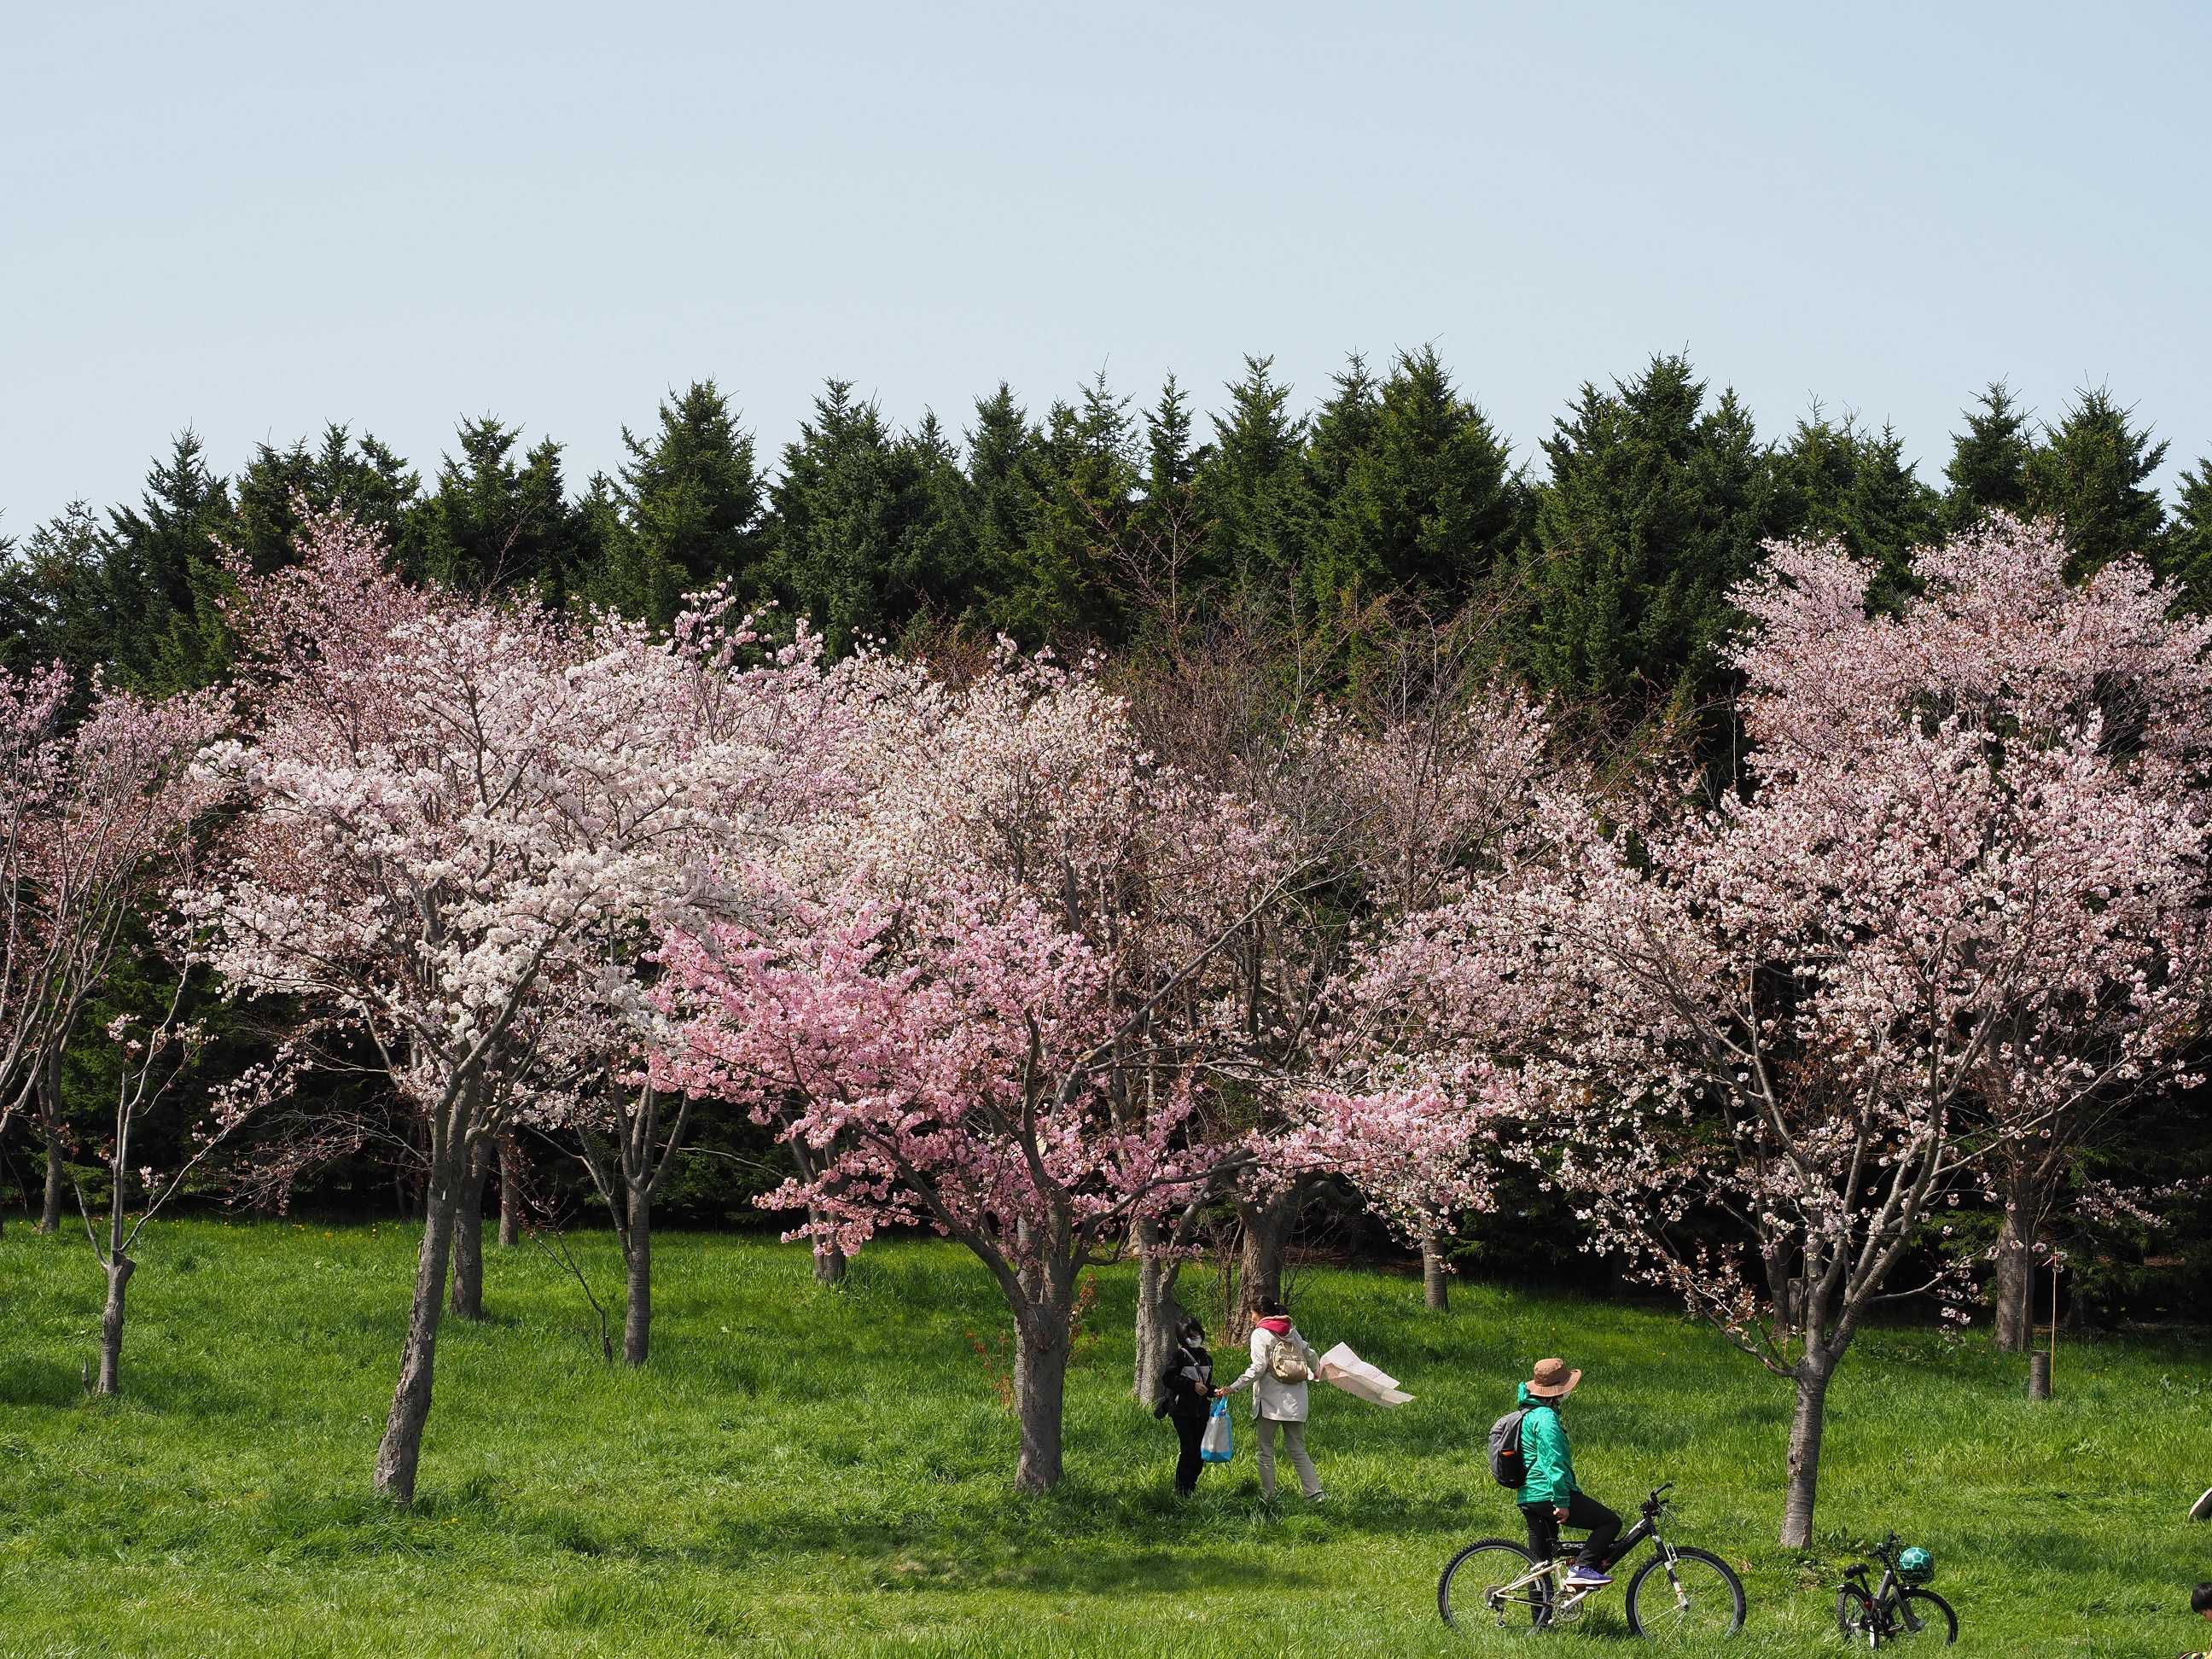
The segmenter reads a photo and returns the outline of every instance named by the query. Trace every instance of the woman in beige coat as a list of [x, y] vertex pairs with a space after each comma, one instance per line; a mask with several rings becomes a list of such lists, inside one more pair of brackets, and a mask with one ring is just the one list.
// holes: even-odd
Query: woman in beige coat
[[[1318, 1357], [1292, 1322], [1280, 1301], [1262, 1297], [1250, 1340], [1251, 1363], [1243, 1373], [1218, 1393], [1224, 1395], [1253, 1389], [1258, 1470], [1263, 1499], [1273, 1499], [1275, 1488], [1274, 1441], [1279, 1430], [1285, 1451], [1297, 1474], [1305, 1498], [1319, 1504], [1325, 1495], [1304, 1441], [1309, 1410], [1310, 1380], [1319, 1374]], [[1285, 1369], [1295, 1374], [1289, 1378], [1280, 1375]]]

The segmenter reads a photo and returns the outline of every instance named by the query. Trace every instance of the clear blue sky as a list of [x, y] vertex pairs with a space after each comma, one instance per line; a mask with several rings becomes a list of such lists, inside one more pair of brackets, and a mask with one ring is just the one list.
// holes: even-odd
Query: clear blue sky
[[1170, 368], [1211, 404], [1244, 352], [1272, 353], [1309, 404], [1344, 356], [1431, 342], [1527, 457], [1577, 385], [1680, 346], [1780, 431], [1814, 398], [1897, 426], [1932, 477], [1964, 402], [1996, 375], [2050, 416], [2081, 383], [2106, 381], [2190, 461], [2212, 448], [2211, 9], [2191, 5], [1362, 4], [508, 4], [23, 3], [0, 40], [0, 531], [20, 533], [73, 499], [133, 496], [149, 458], [191, 423], [223, 470], [335, 418], [376, 431], [430, 473], [459, 416], [491, 412], [568, 444], [573, 479], [617, 459], [619, 423], [643, 426], [667, 386], [716, 377], [774, 456], [826, 374], [853, 379], [902, 423], [933, 406], [957, 429], [975, 395], [1005, 376], [1036, 410], [1103, 363], [1120, 388], [1147, 398]]

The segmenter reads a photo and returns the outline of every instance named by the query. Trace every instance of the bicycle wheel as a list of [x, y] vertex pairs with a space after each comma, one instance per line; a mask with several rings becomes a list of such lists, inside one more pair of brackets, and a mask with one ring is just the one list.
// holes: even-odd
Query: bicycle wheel
[[1507, 1628], [1523, 1621], [1540, 1627], [1549, 1620], [1550, 1589], [1548, 1579], [1529, 1579], [1537, 1562], [1524, 1547], [1504, 1540], [1479, 1540], [1459, 1552], [1442, 1571], [1437, 1593], [1439, 1613], [1449, 1627], [1468, 1632], [1484, 1627]]
[[1878, 1644], [1878, 1627], [1871, 1595], [1863, 1588], [1856, 1584], [1846, 1584], [1839, 1589], [1837, 1605], [1837, 1622], [1839, 1632], [1851, 1644], [1872, 1648]]
[[1957, 1617], [1947, 1601], [1934, 1592], [1916, 1588], [1903, 1591], [1887, 1634], [1891, 1641], [1918, 1640], [1926, 1643], [1955, 1644], [1958, 1627]]
[[1717, 1637], [1732, 1635], [1741, 1630], [1746, 1613], [1745, 1594], [1737, 1575], [1717, 1556], [1695, 1548], [1674, 1548], [1670, 1561], [1666, 1554], [1656, 1554], [1639, 1567], [1627, 1588], [1626, 1613], [1632, 1632], [1663, 1641], [1682, 1640], [1692, 1645]]

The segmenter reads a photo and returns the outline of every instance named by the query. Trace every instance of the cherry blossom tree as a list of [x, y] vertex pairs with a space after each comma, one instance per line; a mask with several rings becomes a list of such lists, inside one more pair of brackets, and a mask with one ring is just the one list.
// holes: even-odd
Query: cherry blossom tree
[[0, 935], [0, 1135], [33, 1098], [47, 1024], [64, 952], [43, 921], [28, 876], [66, 771], [67, 757], [61, 728], [72, 684], [65, 670], [58, 665], [31, 674], [0, 672], [0, 906], [4, 906], [4, 935]]
[[[643, 1365], [649, 1358], [653, 1305], [653, 1207], [679, 1160], [694, 1117], [696, 1096], [664, 1089], [653, 1073], [652, 1057], [673, 1051], [678, 1041], [650, 1000], [645, 981], [652, 964], [641, 963], [602, 988], [580, 988], [539, 1056], [539, 1073], [521, 1081], [528, 1103], [510, 1120], [544, 1131], [572, 1146], [609, 1217], [623, 1255], [625, 1273], [623, 1358], [629, 1365]], [[613, 992], [610, 998], [592, 994], [594, 988]]]
[[192, 759], [228, 717], [224, 697], [210, 691], [153, 702], [94, 683], [82, 717], [70, 720], [73, 682], [59, 667], [23, 677], [0, 671], [0, 1129], [26, 1108], [35, 1118], [46, 1146], [46, 1190], [39, 1231], [51, 1232], [58, 1225], [68, 1133], [61, 1089], [61, 1061], [87, 1007], [105, 983], [134, 919], [143, 914], [167, 860], [190, 843], [217, 790], [192, 770]]
[[1499, 1126], [1517, 1121], [1520, 1098], [1513, 1077], [1480, 1063], [1445, 1086], [1432, 1079], [1414, 1078], [1358, 1092], [1331, 1089], [1316, 1091], [1307, 1098], [1304, 1121], [1267, 1149], [1271, 1168], [1330, 1173], [1344, 1180], [1404, 1243], [1422, 1255], [1425, 1304], [1439, 1312], [1448, 1308], [1447, 1267], [1440, 1244], [1465, 1218], [1492, 1207]]
[[520, 1088], [576, 990], [631, 975], [632, 961], [603, 948], [608, 936], [744, 907], [749, 856], [775, 847], [781, 806], [817, 787], [788, 743], [838, 696], [810, 641], [747, 661], [748, 634], [728, 629], [715, 606], [683, 618], [667, 638], [607, 617], [577, 626], [529, 611], [503, 612], [398, 582], [373, 537], [337, 517], [309, 520], [298, 566], [266, 577], [239, 572], [247, 732], [210, 752], [209, 767], [245, 797], [228, 864], [192, 892], [189, 909], [210, 935], [206, 955], [235, 990], [290, 994], [313, 1012], [312, 1025], [362, 1046], [425, 1123], [428, 1146], [426, 1217], [398, 1382], [375, 1467], [379, 1491], [410, 1501], [432, 1395], [436, 1338], [464, 1186], [474, 1159], [527, 1097]]
[[1248, 1062], [1243, 1035], [1217, 1014], [1228, 944], [1290, 879], [1243, 805], [1186, 780], [1135, 743], [1123, 705], [1088, 673], [1006, 657], [966, 687], [921, 683], [877, 724], [896, 741], [837, 834], [838, 858], [781, 901], [778, 925], [672, 934], [665, 948], [672, 1014], [685, 1020], [686, 1052], [661, 1066], [672, 1085], [738, 1100], [808, 1155], [803, 1173], [770, 1200], [806, 1215], [797, 1232], [851, 1251], [883, 1225], [929, 1224], [971, 1249], [999, 1282], [1014, 1324], [1020, 1485], [1042, 1490], [1061, 1478], [1061, 1407], [1079, 1274], [1200, 1189], [1242, 1149], [1201, 1133], [1201, 1103]]
[[[1531, 1129], [1601, 1246], [1615, 1250], [1795, 1388], [1783, 1543], [1810, 1542], [1828, 1385], [1866, 1316], [1879, 1301], [1928, 1289], [1894, 1282], [1951, 1204], [2010, 1148], [2090, 1103], [2124, 1098], [2151, 1085], [2194, 1024], [2201, 989], [2203, 829], [2141, 764], [2110, 743], [2103, 714], [2039, 729], [1974, 697], [1864, 695], [1849, 744], [1828, 737], [1834, 710], [1872, 683], [1868, 664], [1817, 661], [1823, 637], [1856, 624], [1868, 574], [1830, 550], [1778, 549], [1769, 578], [1739, 597], [1763, 630], [1742, 647], [1753, 792], [1633, 838], [1596, 824], [1556, 879], [1468, 901], [1433, 936], [1460, 934], [1468, 963], [1524, 996], [1523, 1081], [1544, 1103]], [[1938, 598], [1973, 559], [1997, 550], [1984, 542], [1929, 561]], [[2020, 1103], [2000, 1116], [1977, 1109], [1991, 1075], [2001, 1069]]]
[[[1222, 1004], [1244, 1032], [1255, 1077], [1215, 1131], [1243, 1136], [1253, 1156], [1232, 1168], [1226, 1196], [1238, 1219], [1238, 1280], [1243, 1304], [1281, 1293], [1286, 1250], [1307, 1194], [1336, 1168], [1319, 1153], [1317, 1101], [1381, 1097], [1408, 1081], [1375, 1029], [1390, 1011], [1379, 1001], [1358, 1008], [1362, 953], [1411, 915], [1425, 912], [1480, 874], [1525, 860], [1542, 803], [1579, 785], [1580, 769], [1559, 755], [1544, 709], [1495, 673], [1495, 642], [1481, 626], [1425, 627], [1408, 618], [1383, 658], [1370, 664], [1349, 702], [1324, 702], [1306, 678], [1301, 657], [1236, 632], [1177, 655], [1135, 704], [1149, 740], [1215, 787], [1249, 803], [1284, 859], [1309, 873], [1261, 913], [1231, 948], [1239, 970]], [[1144, 1254], [1137, 1382], [1143, 1391], [1158, 1375], [1140, 1322], [1154, 1279], [1171, 1289], [1177, 1255]], [[1442, 1306], [1446, 1287], [1443, 1231], [1410, 1240], [1423, 1252], [1428, 1297]], [[1434, 1137], [1404, 1114], [1372, 1116], [1367, 1128], [1415, 1131], [1427, 1151]], [[1440, 1228], [1452, 1205], [1427, 1212]]]
[[[813, 1179], [795, 1177], [768, 1201], [806, 1213], [799, 1236], [825, 1236], [848, 1255], [884, 1226], [930, 1225], [970, 1249], [994, 1274], [1014, 1321], [1020, 1486], [1042, 1491], [1060, 1479], [1062, 1403], [1079, 1273], [1116, 1255], [1139, 1217], [1159, 1212], [1211, 1173], [1212, 1152], [1188, 1143], [1193, 1078], [1187, 1066], [1163, 1077], [1155, 1056], [1133, 1046], [1145, 1021], [1118, 1011], [1108, 993], [1111, 969], [1086, 939], [1059, 930], [1032, 900], [982, 889], [893, 905], [858, 896], [812, 912], [782, 945], [733, 930], [672, 939], [665, 954], [694, 1013], [687, 1054], [667, 1069], [680, 1085], [742, 1101], [821, 1155]], [[1141, 1115], [1128, 1110], [1129, 1068], [1150, 1074]]]
[[[1993, 764], [2026, 746], [2091, 746], [2111, 757], [2118, 777], [2147, 810], [2202, 817], [2208, 745], [2212, 744], [2212, 622], [2170, 614], [2171, 598], [2137, 559], [2112, 562], [2076, 585], [2066, 580], [2067, 552], [2055, 530], [1995, 514], [1985, 526], [1922, 555], [1923, 594], [1894, 617], [1869, 617], [1856, 596], [1863, 571], [1828, 548], [1779, 549], [1767, 581], [1745, 595], [1746, 609], [1763, 629], [1759, 647], [1746, 655], [1747, 716], [1775, 756], [1814, 754], [1861, 744], [1908, 708], [1948, 711], [1991, 736]], [[2083, 1152], [2116, 1125], [2138, 1090], [2075, 1092], [2046, 1054], [2059, 1034], [2033, 1020], [1988, 1046], [1970, 1100], [2002, 1133], [1990, 1169], [2001, 1215], [1992, 1282], [1996, 1346], [2016, 1352], [2028, 1346], [2033, 1276], [2045, 1228]], [[2139, 1016], [2132, 1004], [2110, 1000], [2075, 1012], [2063, 1033], [2084, 1062], [2128, 1038]], [[2115, 920], [2144, 933], [2169, 932], [2187, 920], [2144, 913], [2141, 896]], [[2167, 889], [2161, 901], [2193, 911], [2201, 896]], [[2201, 965], [2185, 958], [2169, 966], [2189, 975]]]

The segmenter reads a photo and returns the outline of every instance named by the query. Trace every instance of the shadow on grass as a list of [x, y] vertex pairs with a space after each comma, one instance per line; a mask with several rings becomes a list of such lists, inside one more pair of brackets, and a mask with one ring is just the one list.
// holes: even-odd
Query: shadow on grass
[[84, 1397], [82, 1372], [71, 1370], [64, 1363], [50, 1359], [18, 1356], [0, 1362], [0, 1403], [19, 1406], [68, 1406]]
[[1020, 1541], [1003, 1539], [897, 1540], [887, 1536], [816, 1529], [807, 1544], [782, 1539], [792, 1548], [835, 1555], [841, 1573], [857, 1587], [889, 1590], [962, 1592], [981, 1589], [1109, 1596], [1132, 1594], [1186, 1596], [1316, 1587], [1322, 1578], [1302, 1568], [1288, 1567], [1210, 1537], [1190, 1538], [1180, 1547], [1155, 1538], [1109, 1542], [1094, 1539]]

